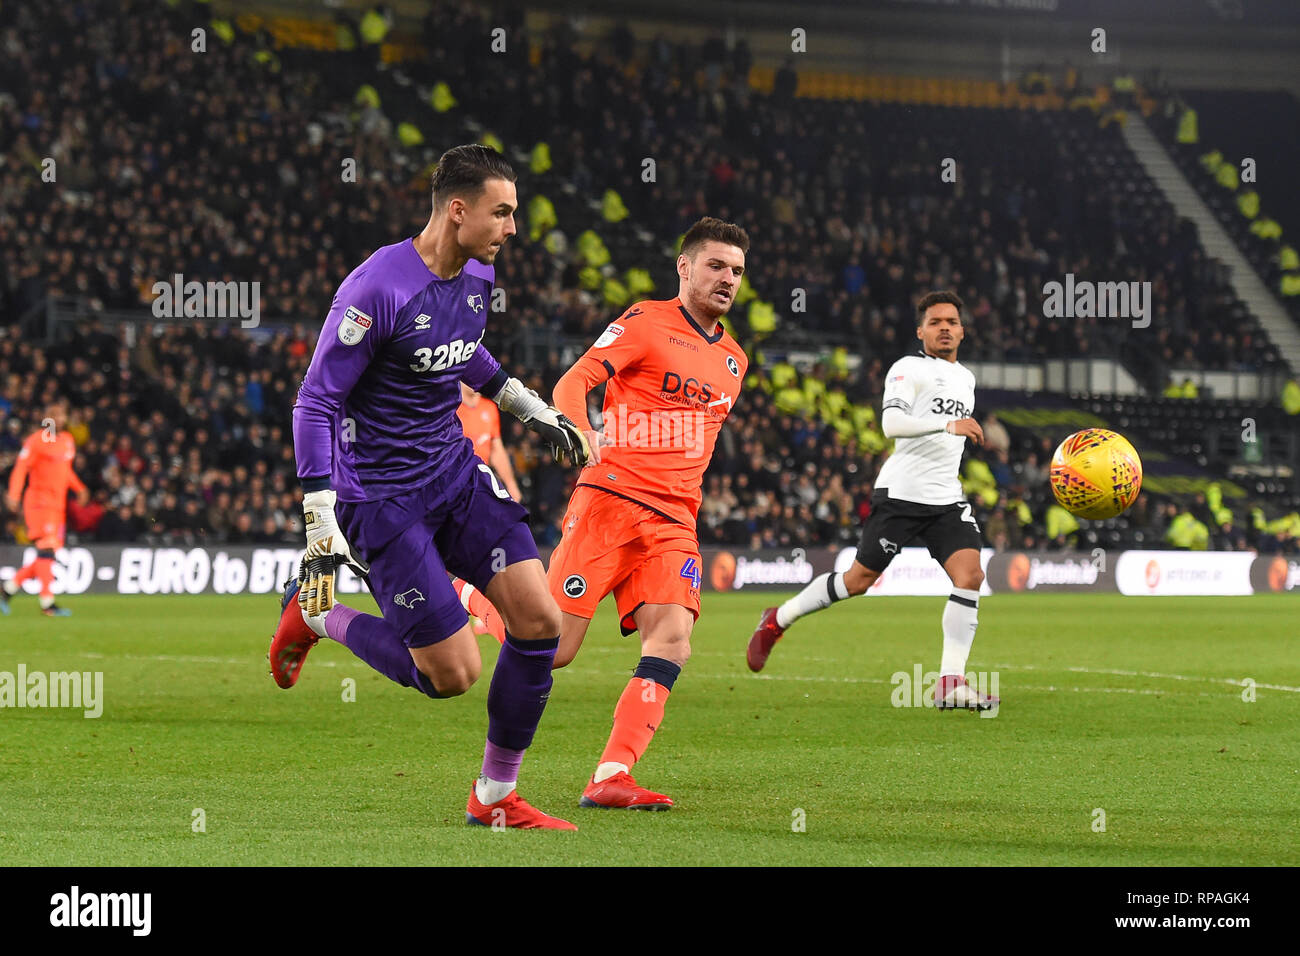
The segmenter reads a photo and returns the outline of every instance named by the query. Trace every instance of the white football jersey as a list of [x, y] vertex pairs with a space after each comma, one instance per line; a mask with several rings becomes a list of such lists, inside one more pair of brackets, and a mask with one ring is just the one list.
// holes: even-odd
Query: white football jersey
[[[927, 435], [896, 438], [894, 451], [882, 467], [876, 479], [875, 489], [886, 489], [890, 498], [935, 505], [947, 505], [965, 500], [960, 483], [959, 470], [966, 440], [964, 436], [938, 431]], [[882, 409], [897, 408], [909, 416], [922, 417], [934, 416], [943, 421], [974, 416], [974, 374], [958, 362], [950, 362], [918, 351], [895, 362], [886, 375]]]

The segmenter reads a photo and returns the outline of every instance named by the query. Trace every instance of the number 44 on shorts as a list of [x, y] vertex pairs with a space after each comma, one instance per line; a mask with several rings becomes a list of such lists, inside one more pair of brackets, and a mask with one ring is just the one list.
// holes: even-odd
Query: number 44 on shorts
[[683, 565], [679, 576], [690, 580], [694, 589], [699, 590], [701, 579], [701, 572], [696, 558], [692, 557], [687, 559]]

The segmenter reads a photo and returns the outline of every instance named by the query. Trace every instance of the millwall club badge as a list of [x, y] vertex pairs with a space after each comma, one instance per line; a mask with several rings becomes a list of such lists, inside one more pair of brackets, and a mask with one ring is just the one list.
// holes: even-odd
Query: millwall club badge
[[353, 306], [349, 306], [338, 328], [338, 339], [343, 345], [354, 346], [360, 342], [373, 324], [373, 319]]
[[726, 361], [727, 367], [733, 376], [739, 376], [739, 368], [737, 360], [732, 356], [728, 355]]

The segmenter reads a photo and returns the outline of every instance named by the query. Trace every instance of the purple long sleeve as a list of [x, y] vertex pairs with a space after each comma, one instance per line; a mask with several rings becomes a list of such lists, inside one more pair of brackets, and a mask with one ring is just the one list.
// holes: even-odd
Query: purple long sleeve
[[486, 385], [496, 378], [501, 371], [501, 365], [489, 351], [480, 343], [467, 363], [461, 375], [461, 380], [468, 386], [476, 391], [482, 391]]
[[304, 481], [331, 476], [336, 420], [344, 403], [391, 331], [394, 309], [375, 283], [368, 281], [364, 267], [355, 272], [340, 286], [320, 334], [315, 352], [293, 408], [293, 435], [299, 478]]

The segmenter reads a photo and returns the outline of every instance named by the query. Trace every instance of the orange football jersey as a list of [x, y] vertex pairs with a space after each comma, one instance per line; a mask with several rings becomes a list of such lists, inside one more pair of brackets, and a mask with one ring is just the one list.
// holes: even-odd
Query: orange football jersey
[[465, 434], [471, 439], [474, 445], [474, 452], [485, 462], [489, 462], [493, 439], [501, 437], [499, 409], [491, 399], [480, 397], [476, 404], [472, 407], [462, 400], [457, 412]]
[[[79, 493], [86, 488], [73, 471], [72, 463], [75, 457], [75, 442], [68, 431], [57, 432], [52, 441], [47, 440], [47, 433], [42, 430], [34, 433], [25, 440], [10, 478], [9, 493], [16, 498], [22, 496], [23, 509], [28, 512], [52, 512], [63, 513], [67, 504], [67, 493], [70, 488]], [[25, 496], [23, 492], [25, 482], [27, 486]]]
[[[645, 301], [635, 304], [607, 328], [556, 387], [556, 407], [587, 428], [585, 391], [607, 380], [601, 428], [609, 444], [601, 446], [602, 463], [590, 465], [580, 473], [578, 482], [632, 500], [693, 528], [701, 500], [702, 479], [710, 461], [721, 427], [735, 405], [748, 364], [743, 348], [719, 325], [710, 336], [684, 307], [679, 298], [665, 301]], [[582, 385], [580, 401], [574, 385]]]

